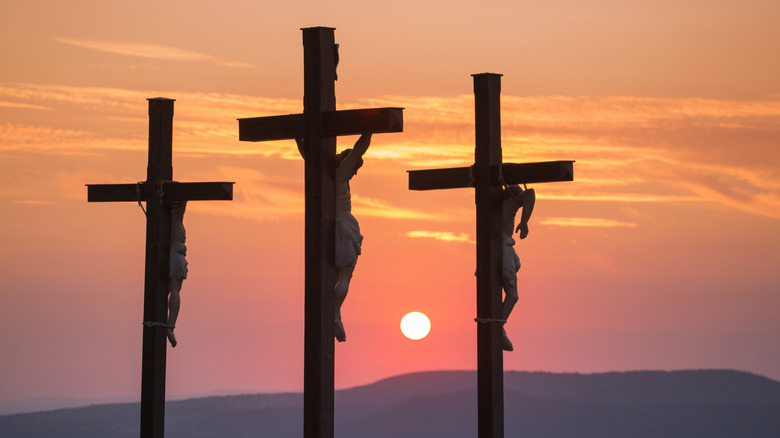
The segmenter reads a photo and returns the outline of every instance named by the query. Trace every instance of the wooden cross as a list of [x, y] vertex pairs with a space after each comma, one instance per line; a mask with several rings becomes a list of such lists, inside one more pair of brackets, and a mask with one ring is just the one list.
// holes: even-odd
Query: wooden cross
[[172, 137], [173, 99], [154, 98], [149, 100], [149, 143], [147, 177], [146, 181], [137, 183], [88, 185], [88, 202], [109, 202], [120, 201], [146, 203], [145, 213], [147, 218], [144, 296], [141, 410], [141, 438], [162, 438], [164, 434], [166, 356], [166, 334], [168, 318], [169, 267], [172, 203], [180, 201], [205, 200], [232, 200], [233, 182], [179, 183], [172, 180]]
[[502, 323], [502, 185], [536, 183], [573, 180], [573, 161], [562, 161], [516, 164], [502, 163], [500, 119], [500, 74], [474, 74], [476, 144], [474, 165], [470, 167], [409, 171], [409, 190], [423, 190], [475, 187], [477, 239], [477, 307], [478, 373], [478, 429], [480, 438], [500, 438], [504, 436]]
[[335, 168], [336, 136], [369, 133], [403, 132], [403, 108], [385, 108], [336, 111], [335, 92], [336, 68], [338, 57], [333, 28], [315, 27], [303, 29], [304, 63], [304, 107], [303, 114], [239, 119], [239, 140], [244, 141], [263, 141], [285, 139], [303, 139], [303, 154], [305, 158], [305, 289], [304, 370], [304, 436], [308, 438], [331, 438], [334, 433], [334, 338], [336, 272], [335, 263]]

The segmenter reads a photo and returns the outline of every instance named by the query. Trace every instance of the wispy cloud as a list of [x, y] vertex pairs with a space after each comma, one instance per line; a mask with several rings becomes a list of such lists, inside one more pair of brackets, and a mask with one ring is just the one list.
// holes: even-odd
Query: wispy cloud
[[85, 40], [60, 37], [55, 37], [56, 41], [66, 44], [107, 53], [159, 60], [185, 62], [206, 62], [234, 68], [255, 68], [250, 64], [241, 62], [225, 61], [211, 55], [164, 45], [116, 41]]
[[[0, 123], [0, 151], [21, 150], [54, 151], [58, 149], [67, 154], [77, 153], [94, 140], [94, 134], [88, 131], [53, 128], [48, 126], [36, 126], [8, 123]], [[73, 147], [80, 143], [82, 147]]]
[[587, 252], [573, 255], [573, 259], [580, 264], [588, 267], [591, 269], [611, 275], [622, 276], [627, 276], [632, 275], [630, 271], [621, 265], [619, 261], [611, 261], [601, 254], [596, 252]]
[[[777, 169], [776, 139], [780, 137], [780, 99], [741, 101], [706, 99], [666, 99], [635, 97], [528, 97], [502, 96], [502, 139], [505, 162], [520, 162], [575, 159], [575, 183], [538, 185], [539, 200], [625, 203], [668, 202], [709, 202], [772, 218], [780, 218], [780, 173]], [[201, 93], [8, 83], [0, 85], [0, 100], [8, 110], [45, 109], [69, 114], [70, 126], [35, 123], [8, 122], [0, 125], [0, 149], [70, 154], [121, 149], [146, 149], [146, 98], [161, 95], [177, 99], [174, 129], [176, 154], [212, 156], [253, 156], [301, 160], [293, 141], [250, 143], [237, 141], [237, 118], [296, 113], [301, 110], [301, 99], [282, 99], [222, 93]], [[401, 134], [376, 136], [365, 158], [383, 163], [381, 168], [404, 175], [403, 170], [469, 165], [473, 160], [473, 97], [467, 95], [448, 98], [393, 96], [344, 103], [339, 107], [405, 106], [405, 131]], [[355, 210], [365, 215], [392, 217], [424, 218], [425, 214], [405, 208], [402, 203], [355, 198]], [[196, 53], [173, 51], [175, 59], [208, 59]]]
[[564, 217], [551, 217], [540, 220], [540, 224], [545, 225], [568, 227], [593, 227], [604, 228], [627, 227], [631, 228], [639, 226], [636, 223], [626, 222], [609, 219], [601, 218]]
[[[132, 90], [112, 88], [8, 83], [0, 83], [0, 101], [12, 102], [11, 108], [46, 108], [59, 115], [67, 114], [70, 124], [78, 129], [28, 123], [8, 122], [0, 125], [0, 147], [4, 150], [46, 151], [71, 154], [76, 152], [136, 149], [146, 149], [147, 98], [154, 96], [165, 96], [177, 99], [174, 134], [177, 153], [277, 156], [289, 159], [300, 159], [293, 141], [250, 143], [238, 141], [237, 118], [298, 112], [301, 104], [298, 100], [244, 96], [231, 94], [209, 93], [167, 92], [159, 90]], [[61, 125], [62, 116], [52, 120]]]
[[[298, 175], [288, 176], [272, 176], [258, 170], [235, 167], [220, 167], [212, 177], [219, 179], [235, 181], [235, 197], [230, 208], [225, 208], [219, 205], [203, 205], [195, 210], [217, 215], [226, 215], [260, 221], [276, 221], [304, 214], [303, 184]], [[435, 220], [437, 216], [433, 214], [396, 206], [385, 200], [367, 197], [352, 193], [352, 205], [354, 214], [359, 217], [378, 217], [389, 219]]]
[[52, 108], [44, 106], [25, 103], [13, 102], [4, 101], [0, 101], [0, 107], [7, 108], [24, 109], [43, 110], [47, 111]]
[[682, 186], [704, 198], [713, 200], [747, 212], [780, 220], [780, 192], [775, 188], [769, 188], [746, 184], [737, 180], [725, 181], [719, 175], [714, 175], [712, 179], [696, 181], [691, 180], [679, 182]]
[[398, 219], [435, 220], [439, 217], [433, 214], [395, 206], [383, 200], [358, 195], [353, 193], [352, 196], [352, 203], [353, 209], [356, 215]]
[[13, 83], [0, 83], [0, 98], [8, 99], [21, 102], [30, 105], [42, 105], [56, 109], [57, 105], [71, 105], [76, 107], [81, 111], [102, 108], [103, 116], [114, 116], [117, 112], [122, 113], [131, 108], [137, 107], [139, 98], [143, 102], [146, 98], [156, 95], [149, 92], [144, 93], [135, 90], [101, 87], [80, 87], [45, 84]]
[[[563, 189], [560, 193], [538, 195], [537, 199], [549, 200], [572, 201], [595, 202], [639, 203], [680, 202], [688, 203], [695, 202], [707, 202], [708, 200], [701, 196], [690, 196], [662, 195], [635, 193], [587, 193], [577, 190], [567, 194]], [[536, 191], [544, 193], [543, 189]]]
[[476, 244], [476, 241], [471, 239], [469, 235], [465, 233], [456, 233], [444, 231], [415, 230], [417, 231], [408, 231], [405, 236], [412, 238], [421, 238], [432, 239], [445, 242]]
[[303, 192], [297, 189], [300, 185], [298, 181], [293, 181], [291, 177], [274, 177], [259, 170], [240, 167], [220, 167], [212, 177], [216, 179], [235, 181], [234, 192], [234, 200], [229, 207], [213, 203], [202, 203], [193, 211], [200, 211], [215, 215], [224, 215], [263, 222], [272, 222], [286, 219], [295, 216], [302, 216], [304, 212], [304, 199]]
[[57, 203], [52, 201], [38, 200], [24, 199], [26, 200], [13, 200], [12, 202], [16, 204], [31, 205], [54, 205]]

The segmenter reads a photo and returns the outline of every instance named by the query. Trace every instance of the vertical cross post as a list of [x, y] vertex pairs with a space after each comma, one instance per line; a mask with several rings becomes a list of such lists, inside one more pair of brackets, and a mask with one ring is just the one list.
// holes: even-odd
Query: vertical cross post
[[[158, 190], [152, 190], [146, 205], [147, 222], [143, 322], [154, 322], [167, 323], [167, 303], [171, 221], [171, 210], [162, 204], [161, 199], [162, 193]], [[141, 410], [141, 437], [163, 438], [164, 434], [166, 364], [166, 328], [146, 323], [143, 327]], [[173, 99], [149, 99], [149, 154], [146, 182], [153, 187], [161, 187], [164, 181], [171, 181], [173, 177], [172, 162], [172, 137]]]
[[149, 140], [147, 174], [147, 181], [130, 184], [88, 184], [88, 202], [113, 202], [118, 201], [146, 203], [146, 235], [143, 328], [140, 437], [145, 438], [164, 438], [166, 366], [168, 315], [168, 296], [170, 284], [170, 253], [173, 203], [194, 200], [232, 200], [232, 182], [181, 183], [173, 181], [172, 156], [172, 124], [174, 99], [153, 98], [149, 100]]
[[335, 51], [334, 28], [315, 27], [303, 29], [304, 61], [304, 115], [307, 120], [303, 130], [305, 163], [305, 260], [304, 395], [304, 436], [308, 438], [329, 438], [334, 436], [334, 377], [335, 367], [334, 340], [336, 271], [334, 262], [335, 246], [335, 167], [336, 137], [323, 135], [322, 113], [335, 111]]
[[[475, 151], [474, 178], [476, 209], [477, 261], [477, 318], [481, 321], [497, 321], [501, 319], [502, 287], [501, 283], [502, 255], [502, 187], [497, 176], [497, 172], [502, 163], [500, 116], [500, 74], [479, 74], [474, 76], [475, 110]], [[497, 323], [479, 323], [477, 328], [478, 396], [478, 429], [480, 438], [502, 438], [504, 431], [502, 326]]]

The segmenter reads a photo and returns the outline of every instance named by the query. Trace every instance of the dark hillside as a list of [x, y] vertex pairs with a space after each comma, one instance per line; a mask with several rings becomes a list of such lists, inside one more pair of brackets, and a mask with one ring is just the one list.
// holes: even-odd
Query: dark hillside
[[[780, 383], [754, 374], [724, 370], [698, 370], [692, 371], [658, 372], [653, 371], [594, 374], [568, 374], [509, 372], [505, 374], [506, 437], [564, 438], [661, 437], [667, 438], [780, 437]], [[427, 438], [436, 437], [458, 438], [476, 437], [476, 373], [467, 371], [416, 373], [395, 377], [364, 386], [338, 391], [336, 395], [336, 436], [340, 438], [385, 437]], [[261, 394], [202, 398], [167, 403], [166, 436], [170, 438], [231, 437], [302, 437], [302, 394]], [[0, 417], [0, 436], [10, 438], [28, 437], [43, 438], [68, 437], [93, 438], [138, 437], [139, 404], [115, 404]]]

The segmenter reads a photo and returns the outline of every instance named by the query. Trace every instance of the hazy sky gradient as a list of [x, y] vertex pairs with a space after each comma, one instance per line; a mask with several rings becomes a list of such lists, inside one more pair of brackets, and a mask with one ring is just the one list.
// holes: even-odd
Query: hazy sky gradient
[[[238, 143], [236, 118], [301, 112], [302, 104], [302, 26], [335, 26], [341, 57], [336, 91], [339, 109], [384, 106], [404, 106], [404, 133], [376, 135], [352, 186], [354, 211], [366, 240], [343, 311], [348, 341], [337, 346], [337, 387], [346, 387], [409, 371], [476, 368], [473, 190], [408, 192], [406, 170], [471, 165], [474, 156], [472, 73], [502, 72], [502, 139], [505, 162], [575, 159], [575, 182], [535, 185], [538, 199], [528, 238], [520, 243], [520, 301], [506, 327], [517, 351], [505, 354], [505, 369], [586, 372], [636, 369], [737, 368], [780, 379], [780, 254], [780, 152], [780, 34], [780, 4], [775, 1], [489, 1], [472, 4], [439, 1], [357, 2], [188, 2], [6, 1], [0, 21], [0, 204], [4, 213], [0, 233], [0, 350], [0, 401], [43, 396], [104, 397], [139, 394], [145, 217], [133, 203], [87, 204], [84, 184], [135, 182], [146, 178], [147, 97], [176, 98], [174, 122], [174, 177], [181, 181], [236, 181], [234, 202], [191, 202], [185, 216], [190, 272], [183, 288], [176, 349], [168, 351], [168, 393], [177, 394], [216, 390], [277, 391], [302, 389], [303, 323], [303, 165], [293, 142]], [[430, 335], [422, 341], [409, 341], [399, 333], [400, 317], [413, 310], [425, 312], [433, 322]], [[340, 150], [357, 139], [340, 138]]]

